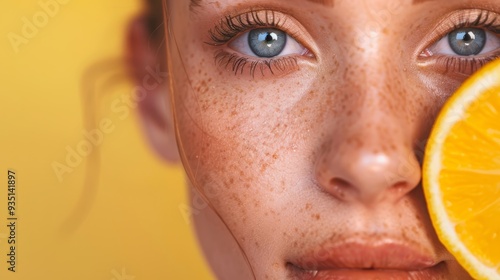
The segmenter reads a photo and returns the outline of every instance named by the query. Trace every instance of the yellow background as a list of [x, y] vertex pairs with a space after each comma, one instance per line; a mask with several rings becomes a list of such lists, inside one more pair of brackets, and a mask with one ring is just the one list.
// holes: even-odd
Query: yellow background
[[[74, 210], [79, 199], [84, 194], [85, 162], [77, 165], [71, 173], [65, 173], [60, 182], [53, 169], [53, 162], [65, 163], [68, 147], [75, 149], [83, 138], [83, 109], [81, 94], [82, 74], [95, 62], [123, 56], [124, 37], [127, 21], [141, 9], [140, 0], [69, 0], [67, 4], [60, 4], [57, 12], [39, 27], [35, 35], [15, 50], [9, 39], [9, 34], [22, 35], [23, 17], [33, 22], [33, 16], [43, 10], [37, 0], [3, 1], [0, 5], [0, 144], [0, 279], [105, 280], [211, 279], [197, 247], [189, 224], [181, 212], [187, 204], [183, 174], [180, 167], [166, 165], [151, 153], [141, 133], [137, 115], [133, 114], [121, 121], [109, 109], [109, 104], [120, 96], [129, 94], [133, 86], [128, 80], [114, 83], [107, 94], [100, 99], [94, 111], [98, 120], [109, 117], [115, 127], [98, 146], [102, 159], [98, 175], [99, 181], [97, 193], [88, 213], [72, 233], [62, 232], [61, 227]], [[7, 169], [14, 169], [17, 174], [17, 273], [7, 272], [7, 220]]]

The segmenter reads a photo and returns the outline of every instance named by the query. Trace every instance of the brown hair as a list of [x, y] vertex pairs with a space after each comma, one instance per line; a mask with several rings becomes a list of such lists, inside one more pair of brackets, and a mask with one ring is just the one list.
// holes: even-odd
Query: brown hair
[[[130, 79], [130, 74], [127, 70], [126, 58], [121, 57], [113, 57], [93, 63], [84, 73], [82, 79], [81, 88], [83, 112], [83, 126], [88, 132], [97, 127], [98, 115], [92, 108], [98, 108], [102, 93], [106, 92], [125, 81]], [[91, 209], [98, 192], [98, 186], [101, 161], [100, 146], [95, 146], [85, 161], [85, 173], [83, 185], [83, 191], [75, 206], [61, 226], [61, 234], [64, 236], [69, 236], [80, 226], [87, 216]], [[145, 23], [150, 33], [150, 40], [160, 44], [164, 37], [163, 26], [162, 0], [145, 0], [144, 5], [143, 12], [136, 17], [136, 20], [140, 20]]]
[[157, 28], [163, 24], [163, 15], [162, 10], [163, 8], [162, 4], [162, 0], [146, 0], [145, 3], [145, 19], [147, 23], [148, 28], [152, 34]]

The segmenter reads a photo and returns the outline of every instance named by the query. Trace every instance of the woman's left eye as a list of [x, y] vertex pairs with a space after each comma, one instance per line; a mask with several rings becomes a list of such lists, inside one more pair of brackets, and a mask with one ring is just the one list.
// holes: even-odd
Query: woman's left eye
[[289, 55], [302, 55], [307, 54], [308, 50], [285, 32], [274, 28], [258, 28], [246, 32], [234, 39], [228, 46], [233, 49], [245, 55], [263, 58], [270, 58]]
[[500, 49], [500, 37], [494, 34], [493, 32], [485, 30], [481, 28], [466, 27], [457, 29], [451, 32], [428, 49], [432, 54], [437, 54], [457, 56], [465, 57], [470, 56], [475, 56], [488, 53]]

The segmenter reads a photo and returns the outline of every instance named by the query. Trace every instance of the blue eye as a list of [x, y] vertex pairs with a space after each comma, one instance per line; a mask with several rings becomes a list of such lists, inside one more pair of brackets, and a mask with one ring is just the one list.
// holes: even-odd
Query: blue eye
[[286, 33], [279, 30], [273, 29], [256, 29], [249, 32], [248, 39], [248, 43], [250, 48], [254, 54], [260, 57], [266, 57], [268, 58], [277, 56], [281, 54], [286, 45], [287, 39]]
[[451, 48], [457, 55], [464, 56], [478, 55], [484, 48], [486, 44], [486, 33], [483, 29], [475, 28], [462, 28], [454, 31], [449, 34], [448, 37], [449, 44]]
[[306, 54], [309, 51], [285, 32], [274, 28], [258, 28], [246, 32], [239, 36], [232, 42], [228, 45], [233, 49], [245, 55], [263, 58], [270, 58], [295, 54], [300, 55]]

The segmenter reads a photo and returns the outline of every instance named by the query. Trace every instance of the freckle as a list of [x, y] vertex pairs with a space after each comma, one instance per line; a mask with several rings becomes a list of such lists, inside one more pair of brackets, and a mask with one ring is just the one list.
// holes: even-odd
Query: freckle
[[267, 169], [268, 165], [269, 164], [265, 163], [261, 165], [261, 172], [265, 172]]
[[312, 208], [312, 207], [311, 203], [306, 203], [305, 209], [307, 210], [311, 210]]
[[230, 195], [231, 199], [237, 202], [238, 206], [241, 206], [239, 207], [243, 206], [243, 201], [239, 198], [237, 194], [234, 193]]
[[345, 199], [345, 194], [343, 191], [338, 194], [338, 195], [340, 199]]
[[412, 229], [412, 230], [416, 235], [418, 232], [417, 228], [413, 226]]
[[409, 239], [407, 235], [406, 230], [404, 227], [402, 230], [402, 234], [403, 240], [408, 240]]

